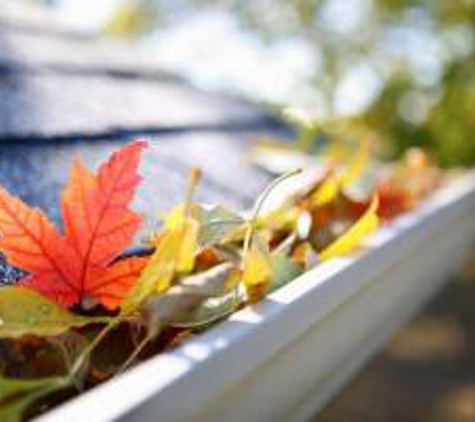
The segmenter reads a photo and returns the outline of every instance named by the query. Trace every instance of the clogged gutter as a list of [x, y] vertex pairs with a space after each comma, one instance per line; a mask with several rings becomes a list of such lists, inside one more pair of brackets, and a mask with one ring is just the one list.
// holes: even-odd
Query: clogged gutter
[[[10, 264], [24, 271], [19, 282], [0, 288], [0, 420], [5, 421], [22, 421], [47, 410], [59, 403], [115, 376], [141, 361], [176, 346], [247, 305], [264, 299], [268, 293], [288, 283], [307, 270], [324, 261], [353, 252], [377, 227], [414, 208], [445, 181], [445, 175], [419, 150], [411, 150], [405, 159], [391, 166], [383, 166], [365, 189], [359, 189], [358, 200], [352, 192], [361, 183], [372, 159], [368, 145], [363, 143], [346, 159], [331, 157], [326, 160], [324, 172], [291, 171], [278, 178], [259, 198], [248, 217], [221, 206], [203, 206], [193, 201], [193, 193], [200, 180], [200, 171], [192, 171], [183, 202], [170, 211], [157, 231], [150, 234], [140, 253], [126, 253], [143, 219], [130, 206], [141, 179], [138, 169], [146, 141], [134, 141], [115, 153], [94, 173], [77, 160], [73, 165], [61, 198], [62, 228], [56, 227], [42, 211], [31, 207], [0, 187], [0, 251]], [[271, 207], [272, 197], [285, 184], [290, 186], [284, 198]]]

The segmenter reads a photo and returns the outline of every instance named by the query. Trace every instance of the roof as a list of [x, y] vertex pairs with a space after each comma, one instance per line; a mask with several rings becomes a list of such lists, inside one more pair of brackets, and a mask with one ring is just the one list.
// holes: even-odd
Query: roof
[[208, 203], [222, 203], [242, 209], [250, 206], [271, 177], [250, 164], [247, 156], [249, 143], [256, 134], [282, 133], [283, 125], [260, 106], [225, 94], [203, 91], [174, 76], [161, 71], [153, 62], [153, 57], [146, 48], [97, 36], [87, 36], [72, 32], [54, 20], [46, 8], [16, 1], [2, 3], [0, 10], [0, 178], [2, 185], [32, 205], [42, 207], [56, 222], [60, 220], [58, 198], [74, 156], [81, 155], [92, 169], [113, 151], [132, 138], [149, 136], [150, 144], [143, 161], [141, 172], [145, 176], [135, 206], [147, 216], [148, 225], [156, 225], [155, 217], [157, 210], [165, 210], [182, 200], [189, 169], [199, 166], [205, 173], [195, 199]]
[[[47, 9], [21, 6], [21, 2], [5, 2], [0, 11], [0, 140], [45, 137], [66, 137], [75, 135], [96, 136], [118, 135], [122, 132], [141, 131], [150, 133], [187, 128], [208, 128], [251, 127], [267, 124], [273, 119], [257, 105], [219, 93], [207, 92], [191, 86], [183, 80], [160, 70], [154, 62], [153, 55], [147, 46], [98, 36], [88, 36], [68, 31], [55, 23], [54, 16], [50, 16], [51, 23], [47, 26], [48, 18]], [[43, 10], [43, 14], [38, 13], [38, 9]]]

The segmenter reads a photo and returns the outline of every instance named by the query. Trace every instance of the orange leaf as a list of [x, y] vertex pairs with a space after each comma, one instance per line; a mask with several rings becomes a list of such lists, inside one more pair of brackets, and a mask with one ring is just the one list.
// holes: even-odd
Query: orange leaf
[[134, 284], [137, 280], [149, 259], [141, 257], [133, 257], [117, 262], [108, 268], [95, 278], [88, 286], [88, 291], [91, 296], [109, 309], [114, 309], [119, 306]]
[[130, 244], [141, 222], [140, 216], [128, 208], [136, 188], [141, 179], [137, 172], [141, 151], [145, 144], [141, 142], [136, 142], [128, 145], [120, 151], [116, 153], [104, 164], [100, 167], [97, 178], [95, 177], [77, 161], [73, 165], [70, 181], [63, 194], [62, 203], [62, 212], [66, 236], [69, 242], [81, 258], [82, 263], [81, 286], [82, 291], [88, 283], [90, 276], [89, 272], [105, 266], [121, 253], [126, 246]]
[[0, 191], [0, 249], [12, 264], [31, 272], [23, 283], [62, 305], [70, 306], [92, 296], [109, 308], [117, 306], [126, 294], [137, 274], [140, 262], [131, 260], [109, 267], [110, 263], [130, 244], [141, 222], [141, 217], [129, 208], [137, 186], [141, 179], [137, 171], [144, 142], [134, 142], [124, 147], [101, 166], [96, 176], [86, 169], [78, 159], [74, 162], [69, 182], [62, 195], [62, 212], [65, 235], [60, 235], [55, 227], [41, 211], [29, 207], [3, 190]]
[[19, 199], [11, 195], [0, 186], [0, 251], [4, 253], [10, 263], [34, 274], [28, 277], [34, 286], [38, 285], [38, 291], [45, 293], [55, 301], [64, 305], [71, 305], [77, 302], [79, 291], [76, 284], [78, 269], [74, 255], [71, 249], [65, 240], [58, 232], [54, 225], [43, 212], [35, 208], [30, 208]]

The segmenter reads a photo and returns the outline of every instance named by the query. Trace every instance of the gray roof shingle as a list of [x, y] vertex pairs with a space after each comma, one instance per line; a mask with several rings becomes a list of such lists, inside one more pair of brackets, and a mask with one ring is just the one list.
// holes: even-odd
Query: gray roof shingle
[[[222, 203], [242, 209], [249, 207], [271, 177], [249, 164], [247, 152], [251, 137], [257, 133], [275, 133], [284, 130], [282, 125], [259, 106], [221, 94], [204, 92], [156, 68], [144, 52], [100, 38], [85, 37], [66, 31], [55, 23], [49, 23], [48, 15], [35, 7], [16, 2], [5, 2], [10, 6], [0, 9], [0, 183], [32, 205], [42, 207], [56, 222], [60, 221], [58, 202], [73, 157], [81, 155], [91, 169], [131, 138], [151, 134], [150, 147], [144, 155], [142, 173], [145, 177], [134, 205], [148, 218], [145, 230], [156, 223], [155, 215], [158, 210], [166, 210], [181, 201], [189, 170], [193, 167], [200, 167], [204, 173], [203, 181], [198, 190], [196, 200], [208, 203]], [[0, 283], [15, 278], [18, 274], [2, 264], [0, 256]], [[23, 12], [15, 11], [15, 3]], [[30, 8], [35, 12], [28, 16]]]

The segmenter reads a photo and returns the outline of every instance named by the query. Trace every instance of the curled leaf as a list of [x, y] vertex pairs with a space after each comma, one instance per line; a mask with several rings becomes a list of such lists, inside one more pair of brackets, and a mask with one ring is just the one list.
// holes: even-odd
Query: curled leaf
[[236, 299], [235, 293], [229, 293], [220, 297], [214, 297], [207, 299], [194, 310], [183, 315], [181, 318], [179, 317], [170, 325], [174, 327], [185, 329], [194, 329], [192, 330], [202, 329], [226, 317], [234, 312], [242, 301]]
[[162, 328], [175, 322], [183, 322], [184, 318], [199, 307], [203, 302], [212, 297], [218, 297], [228, 293], [228, 280], [232, 275], [235, 267], [229, 263], [224, 263], [204, 272], [185, 278], [178, 284], [172, 287], [163, 294], [151, 297], [144, 301], [141, 307], [141, 314], [152, 337], [155, 336]]
[[323, 250], [319, 256], [320, 260], [323, 261], [339, 256], [347, 254], [359, 246], [363, 238], [369, 235], [375, 231], [379, 224], [378, 212], [379, 202], [378, 196], [375, 196], [367, 210], [361, 218], [355, 223], [340, 237]]
[[200, 206], [198, 206], [194, 209], [196, 217], [200, 224], [199, 243], [203, 246], [208, 246], [223, 243], [224, 240], [239, 227], [243, 227], [245, 220], [238, 214], [222, 206], [218, 206], [207, 208]]
[[187, 273], [193, 268], [195, 260], [195, 256], [198, 246], [198, 237], [199, 227], [197, 222], [192, 219], [188, 219], [183, 222], [183, 227], [175, 228], [161, 236], [158, 240], [155, 251], [132, 289], [122, 304], [122, 313], [128, 314], [137, 310], [141, 302], [151, 295], [164, 292], [171, 286], [174, 278], [177, 273]]

